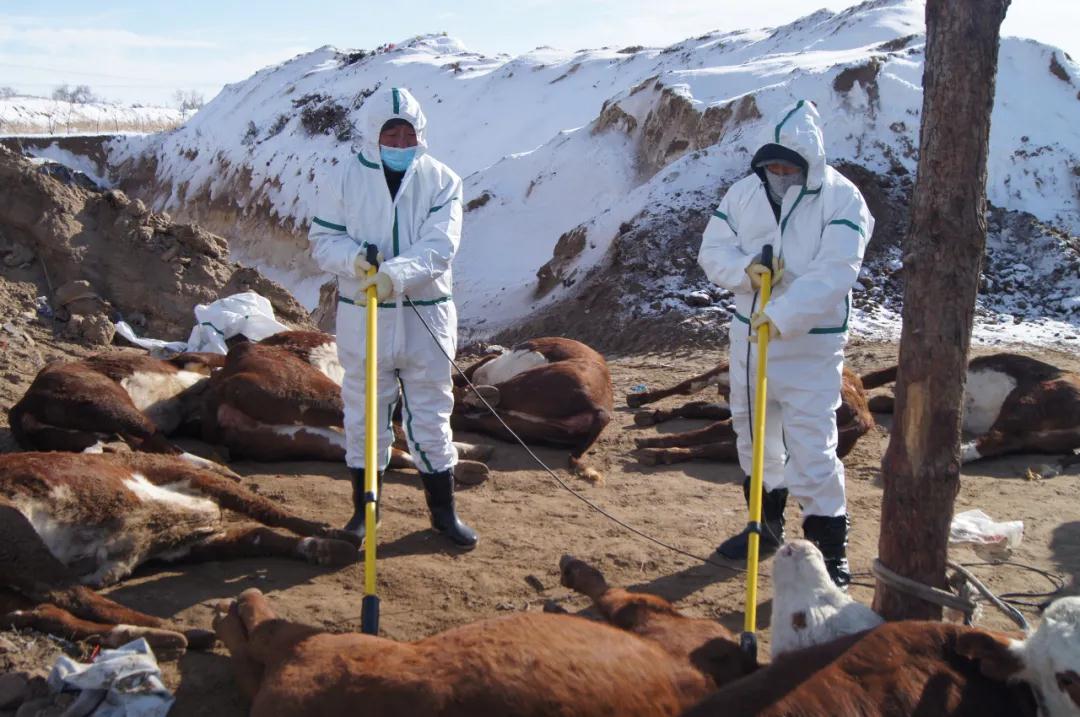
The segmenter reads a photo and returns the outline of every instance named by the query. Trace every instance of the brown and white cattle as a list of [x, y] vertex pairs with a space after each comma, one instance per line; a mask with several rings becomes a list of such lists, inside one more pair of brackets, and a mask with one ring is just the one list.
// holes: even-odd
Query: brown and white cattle
[[[319, 460], [341, 462], [345, 459], [344, 410], [340, 389], [344, 371], [338, 360], [335, 336], [325, 333], [309, 331], [289, 331], [276, 334], [258, 343], [242, 342], [231, 348], [222, 369], [214, 373], [203, 399], [202, 421], [203, 439], [227, 447], [231, 457], [264, 461]], [[463, 483], [476, 483], [487, 477], [488, 469], [482, 462], [489, 458], [492, 450], [489, 446], [455, 443], [461, 460], [455, 470], [457, 479]], [[391, 457], [390, 468], [417, 468], [396, 425], [396, 438]]]
[[983, 630], [946, 623], [909, 621], [886, 623], [874, 629], [783, 655], [767, 667], [710, 695], [698, 706], [686, 712], [684, 717], [832, 717], [836, 715], [858, 715], [862, 717], [907, 717], [914, 715], [945, 717], [1078, 717], [1080, 708], [1080, 597], [1058, 599], [1047, 611], [1037, 631], [1023, 640]]
[[[966, 377], [962, 430], [967, 438], [961, 446], [961, 460], [967, 462], [1006, 454], [1035, 453], [1064, 455], [1067, 463], [1080, 446], [1080, 375], [1029, 357], [1010, 353], [1002, 353], [974, 358], [969, 362]], [[893, 366], [864, 375], [863, 382], [868, 391], [896, 380], [897, 367]], [[892, 412], [891, 400], [878, 398], [874, 403], [875, 411]]]
[[74, 361], [54, 361], [40, 371], [25, 394], [9, 411], [9, 425], [18, 444], [26, 450], [82, 451], [101, 442], [122, 441], [136, 450], [164, 453], [181, 453], [167, 438], [187, 424], [197, 421], [202, 392], [212, 370], [224, 364], [224, 357], [214, 354], [181, 354], [168, 360], [158, 360], [141, 353], [109, 352]]
[[[607, 590], [598, 597], [616, 625], [625, 623], [626, 629], [568, 614], [521, 613], [465, 625], [409, 644], [357, 633], [335, 634], [276, 618], [266, 598], [254, 588], [220, 610], [214, 629], [230, 652], [240, 689], [251, 699], [251, 717], [351, 714], [361, 706], [364, 713], [386, 717], [437, 715], [444, 717], [527, 717], [674, 716], [720, 686], [753, 670], [729, 635], [716, 625], [703, 632], [700, 622], [681, 618], [662, 599], [655, 603], [640, 599], [652, 597]], [[572, 565], [566, 568], [580, 575], [581, 569]]]
[[[35, 628], [73, 639], [95, 638], [113, 647], [141, 635], [157, 646], [181, 648], [191, 642], [203, 647], [210, 635], [204, 631], [181, 631], [159, 618], [131, 610], [95, 593], [93, 589], [119, 582], [149, 560], [217, 560], [241, 557], [272, 556], [301, 559], [322, 565], [344, 565], [358, 560], [358, 541], [352, 535], [297, 516], [244, 488], [227, 474], [197, 467], [182, 457], [149, 453], [87, 454], [52, 452], [0, 454], [0, 625]], [[226, 527], [222, 509], [234, 511], [268, 526], [284, 528], [296, 535], [288, 535], [260, 526]]]
[[[705, 373], [682, 382], [674, 387], [650, 392], [629, 394], [627, 398], [628, 405], [638, 407], [671, 395], [688, 395], [715, 384], [725, 403], [693, 402], [672, 410], [659, 409], [638, 412], [635, 416], [635, 423], [640, 426], [647, 426], [677, 418], [705, 418], [715, 421], [702, 428], [683, 432], [635, 439], [637, 449], [634, 454], [641, 462], [651, 465], [677, 463], [696, 459], [722, 461], [738, 461], [735, 435], [726, 401], [730, 388], [727, 362]], [[844, 367], [841, 389], [841, 403], [836, 412], [838, 435], [837, 455], [842, 458], [850, 452], [860, 437], [870, 431], [875, 424], [860, 377]]]
[[[583, 343], [570, 339], [555, 337], [544, 337], [523, 342], [510, 349], [490, 353], [468, 367], [464, 372], [474, 385], [495, 387], [497, 396], [493, 403], [503, 421], [525, 442], [567, 447], [571, 449], [570, 462], [572, 471], [598, 481], [601, 474], [582, 463], [581, 458], [595, 442], [612, 417], [614, 392], [609, 370], [603, 356]], [[451, 422], [455, 428], [483, 433], [510, 441], [514, 438], [496, 417], [474, 397], [460, 377], [455, 377], [457, 398]]]
[[781, 546], [774, 557], [772, 570], [773, 596], [771, 619], [770, 653], [773, 660], [785, 653], [829, 642], [840, 637], [865, 631], [881, 624], [883, 619], [869, 607], [860, 603], [836, 586], [828, 574], [822, 554], [815, 544], [805, 540], [792, 540]]

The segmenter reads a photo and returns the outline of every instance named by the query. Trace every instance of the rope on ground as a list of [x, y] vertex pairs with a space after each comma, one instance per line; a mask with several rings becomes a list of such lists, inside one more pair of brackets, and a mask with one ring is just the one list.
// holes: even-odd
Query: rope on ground
[[503, 420], [497, 412], [477, 390], [465, 373], [443, 348], [437, 337], [422, 316], [410, 298], [406, 296], [403, 301], [408, 304], [441, 351], [475, 395], [506, 430], [522, 447], [535, 462], [565, 490], [595, 511], [630, 532], [665, 549], [695, 560], [736, 573], [746, 573], [745, 569], [718, 562], [707, 557], [699, 556], [664, 542], [626, 523], [603, 509], [575, 490], [566, 483], [532, 451], [529, 447]]
[[1024, 632], [1028, 632], [1030, 627], [1026, 620], [1019, 610], [1004, 602], [990, 591], [986, 586], [964, 567], [952, 561], [947, 561], [947, 566], [960, 575], [971, 585], [988, 601], [1020, 627]]

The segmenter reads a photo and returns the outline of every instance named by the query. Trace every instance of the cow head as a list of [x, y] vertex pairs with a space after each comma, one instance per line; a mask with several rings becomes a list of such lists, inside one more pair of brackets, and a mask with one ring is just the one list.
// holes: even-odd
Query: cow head
[[993, 678], [1011, 681], [1022, 680], [1031, 685], [1038, 699], [1043, 717], [1080, 717], [1080, 597], [1059, 598], [1047, 609], [1037, 630], [1024, 641], [1014, 640], [982, 631], [973, 631], [959, 638], [957, 649], [964, 656], [978, 660], [983, 673]]
[[814, 544], [805, 540], [795, 540], [785, 543], [778, 551], [773, 562], [773, 575], [774, 591], [795, 594], [805, 592], [818, 592], [835, 590], [835, 586], [828, 574], [822, 554]]

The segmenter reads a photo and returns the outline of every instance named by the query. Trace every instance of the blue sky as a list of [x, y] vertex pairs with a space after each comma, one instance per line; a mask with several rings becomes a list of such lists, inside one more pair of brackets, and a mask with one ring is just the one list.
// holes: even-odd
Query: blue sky
[[[689, 0], [666, 2], [651, 0], [521, 0], [499, 3], [481, 0], [388, 2], [334, 0], [302, 3], [273, 0], [257, 3], [198, 0], [158, 4], [148, 13], [146, 1], [88, 3], [83, 0], [57, 0], [36, 4], [0, 0], [0, 86], [11, 86], [23, 93], [47, 95], [60, 83], [87, 84], [104, 97], [126, 102], [168, 103], [176, 89], [196, 89], [209, 99], [224, 83], [242, 80], [262, 67], [329, 43], [342, 48], [369, 48], [421, 33], [447, 31], [477, 52], [519, 54], [542, 44], [571, 49], [638, 44], [661, 46], [715, 29], [727, 30], [783, 24], [823, 6], [836, 10], [855, 4], [849, 0]], [[1080, 26], [1080, 0], [1013, 0], [1002, 33], [1034, 38], [1061, 47], [1080, 60], [1080, 42], [1074, 30]]]

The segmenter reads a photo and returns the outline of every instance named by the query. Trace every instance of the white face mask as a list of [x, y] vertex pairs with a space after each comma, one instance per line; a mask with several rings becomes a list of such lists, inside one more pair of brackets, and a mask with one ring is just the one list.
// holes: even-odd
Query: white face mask
[[805, 173], [801, 171], [785, 175], [775, 174], [767, 170], [764, 172], [767, 182], [767, 188], [770, 196], [773, 201], [778, 204], [782, 203], [784, 197], [788, 189], [794, 186], [801, 186], [805, 184]]

